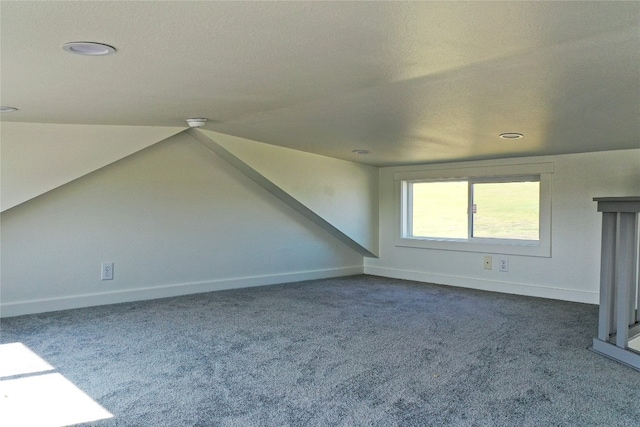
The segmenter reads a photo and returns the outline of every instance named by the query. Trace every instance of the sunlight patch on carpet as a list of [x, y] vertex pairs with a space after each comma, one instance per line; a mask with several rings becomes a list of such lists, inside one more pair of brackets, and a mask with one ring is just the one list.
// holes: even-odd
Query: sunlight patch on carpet
[[22, 343], [9, 343], [0, 345], [0, 424], [4, 426], [26, 426], [57, 427], [112, 418], [113, 414], [106, 410], [61, 374], [52, 366]]

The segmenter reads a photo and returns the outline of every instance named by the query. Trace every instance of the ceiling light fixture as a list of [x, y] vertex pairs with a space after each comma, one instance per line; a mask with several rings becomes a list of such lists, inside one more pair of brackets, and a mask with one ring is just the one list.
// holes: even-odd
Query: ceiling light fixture
[[352, 151], [354, 152], [353, 153], [360, 155], [365, 155], [371, 153], [367, 150], [361, 149], [357, 149]]
[[206, 118], [190, 118], [186, 120], [190, 128], [198, 128], [203, 127], [207, 120]]
[[109, 45], [93, 42], [71, 42], [65, 43], [62, 47], [66, 52], [87, 56], [103, 56], [112, 54], [116, 52], [115, 48]]
[[6, 106], [0, 106], [0, 113], [4, 113], [18, 111], [18, 109], [14, 107]]
[[499, 135], [500, 138], [507, 139], [519, 139], [524, 137], [524, 135], [520, 133], [510, 132], [506, 132], [508, 133], [503, 133]]

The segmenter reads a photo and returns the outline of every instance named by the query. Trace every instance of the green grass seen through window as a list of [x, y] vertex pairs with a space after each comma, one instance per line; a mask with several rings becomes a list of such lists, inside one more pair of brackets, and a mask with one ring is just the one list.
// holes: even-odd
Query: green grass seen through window
[[412, 236], [417, 237], [448, 238], [455, 238], [466, 239], [468, 235], [468, 220], [467, 216], [468, 192], [468, 181], [456, 181], [454, 182], [431, 182], [413, 183]]
[[477, 183], [473, 185], [474, 203], [476, 210], [473, 217], [473, 237], [489, 238], [533, 240], [539, 240], [539, 182], [509, 182], [507, 183]]
[[[473, 216], [473, 237], [485, 238], [539, 240], [539, 196], [540, 186], [539, 182], [494, 182], [490, 183], [473, 183], [475, 212]], [[468, 181], [454, 181], [452, 182], [417, 182], [412, 184], [413, 196], [413, 207], [411, 220], [413, 237], [448, 238], [468, 239]]]

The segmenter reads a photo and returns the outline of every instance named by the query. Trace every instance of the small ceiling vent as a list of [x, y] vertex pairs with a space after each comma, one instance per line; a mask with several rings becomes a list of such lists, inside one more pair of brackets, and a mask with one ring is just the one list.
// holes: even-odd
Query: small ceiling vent
[[206, 118], [189, 118], [191, 119], [186, 119], [186, 120], [188, 124], [191, 128], [199, 128], [205, 125], [205, 124], [207, 120]]

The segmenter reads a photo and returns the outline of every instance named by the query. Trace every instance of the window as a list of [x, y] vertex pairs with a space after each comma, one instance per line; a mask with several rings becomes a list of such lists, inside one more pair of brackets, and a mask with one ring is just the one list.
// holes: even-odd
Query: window
[[411, 200], [411, 210], [409, 211], [407, 237], [419, 238], [478, 239], [498, 239], [539, 241], [539, 177], [529, 177], [516, 180], [512, 178], [508, 179], [481, 181], [468, 180], [446, 181], [410, 181], [406, 183]]
[[[514, 165], [489, 168], [478, 168], [458, 170], [440, 170], [395, 173], [395, 179], [399, 182], [400, 198], [400, 234], [397, 245], [438, 249], [540, 256], [550, 256], [550, 178], [552, 171], [552, 164]], [[528, 173], [525, 175], [514, 175], [519, 169]]]

